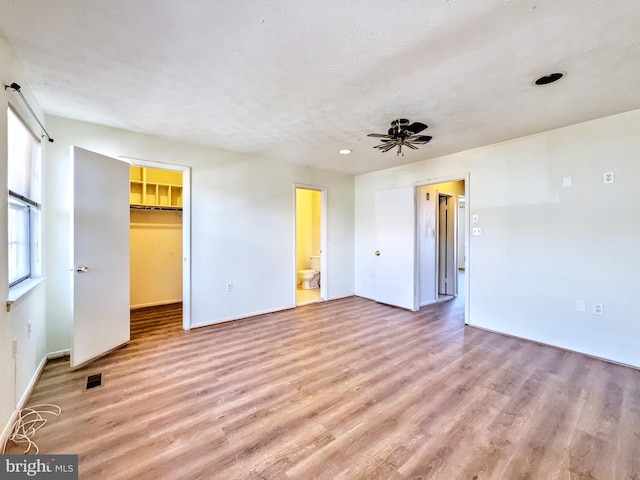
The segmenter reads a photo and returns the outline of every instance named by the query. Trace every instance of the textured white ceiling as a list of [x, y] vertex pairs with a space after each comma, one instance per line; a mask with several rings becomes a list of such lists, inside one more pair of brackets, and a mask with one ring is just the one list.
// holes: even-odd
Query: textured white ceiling
[[[47, 113], [304, 165], [356, 174], [446, 154], [640, 107], [640, 0], [475, 0], [369, 1], [217, 0], [0, 0], [0, 27], [24, 69], [31, 88]], [[402, 156], [373, 150], [378, 141], [365, 135], [371, 132], [386, 133], [389, 123], [398, 116], [428, 124], [432, 142]], [[556, 71], [568, 72], [562, 81], [542, 88], [531, 85], [536, 77]], [[350, 156], [337, 155], [340, 147], [354, 150]]]

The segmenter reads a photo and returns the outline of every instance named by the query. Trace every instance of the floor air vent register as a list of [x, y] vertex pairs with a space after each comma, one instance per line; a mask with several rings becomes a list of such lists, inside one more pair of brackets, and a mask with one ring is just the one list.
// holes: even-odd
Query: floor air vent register
[[94, 388], [99, 387], [102, 385], [102, 375], [103, 374], [100, 373], [96, 374], [90, 375], [87, 377], [86, 386], [86, 390], [89, 390]]

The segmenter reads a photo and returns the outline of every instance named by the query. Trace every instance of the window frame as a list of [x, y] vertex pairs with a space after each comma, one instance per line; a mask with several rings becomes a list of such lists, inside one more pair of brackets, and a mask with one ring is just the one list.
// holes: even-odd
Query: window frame
[[[40, 255], [41, 210], [42, 205], [36, 201], [7, 188], [7, 216], [7, 253], [9, 266], [12, 262], [11, 257], [12, 249], [10, 215], [11, 204], [25, 208], [27, 212], [27, 221], [22, 223], [26, 228], [26, 254], [23, 262], [27, 267], [23, 275], [9, 278], [9, 267], [7, 271], [7, 281], [10, 289], [30, 279], [38, 278], [41, 274]], [[14, 107], [9, 103], [7, 110], [7, 126], [9, 130], [10, 115], [12, 114], [27, 134], [31, 136], [37, 149], [37, 158], [25, 177], [30, 184], [29, 190], [35, 198], [41, 198], [42, 192], [41, 176], [42, 172], [42, 145], [41, 141]], [[11, 177], [10, 171], [12, 162], [9, 137], [7, 139], [7, 186]], [[24, 161], [24, 159], [14, 159], [12, 163]]]

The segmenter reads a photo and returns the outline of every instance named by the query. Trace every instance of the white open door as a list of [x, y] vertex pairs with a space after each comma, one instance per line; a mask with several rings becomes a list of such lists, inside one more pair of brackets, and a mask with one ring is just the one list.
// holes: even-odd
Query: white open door
[[375, 285], [375, 301], [412, 310], [416, 310], [415, 280], [415, 196], [413, 186], [396, 189], [376, 192], [375, 201], [375, 208], [376, 254]]
[[129, 164], [122, 161], [72, 146], [71, 153], [73, 188], [73, 206], [71, 227], [72, 297], [73, 322], [71, 356], [71, 367], [77, 367], [105, 354], [130, 340], [129, 234]]

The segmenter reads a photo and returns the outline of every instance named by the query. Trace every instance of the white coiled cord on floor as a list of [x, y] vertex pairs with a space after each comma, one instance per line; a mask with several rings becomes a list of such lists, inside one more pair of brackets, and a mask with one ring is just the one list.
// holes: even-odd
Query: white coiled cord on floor
[[60, 416], [62, 410], [59, 406], [52, 404], [43, 404], [27, 407], [21, 409], [16, 420], [13, 425], [10, 434], [5, 441], [3, 447], [2, 454], [5, 454], [7, 443], [10, 439], [14, 444], [28, 444], [24, 454], [29, 453], [33, 447], [35, 455], [39, 453], [39, 449], [37, 445], [31, 438], [35, 433], [47, 423], [47, 419], [42, 415], [47, 414], [56, 416]]

